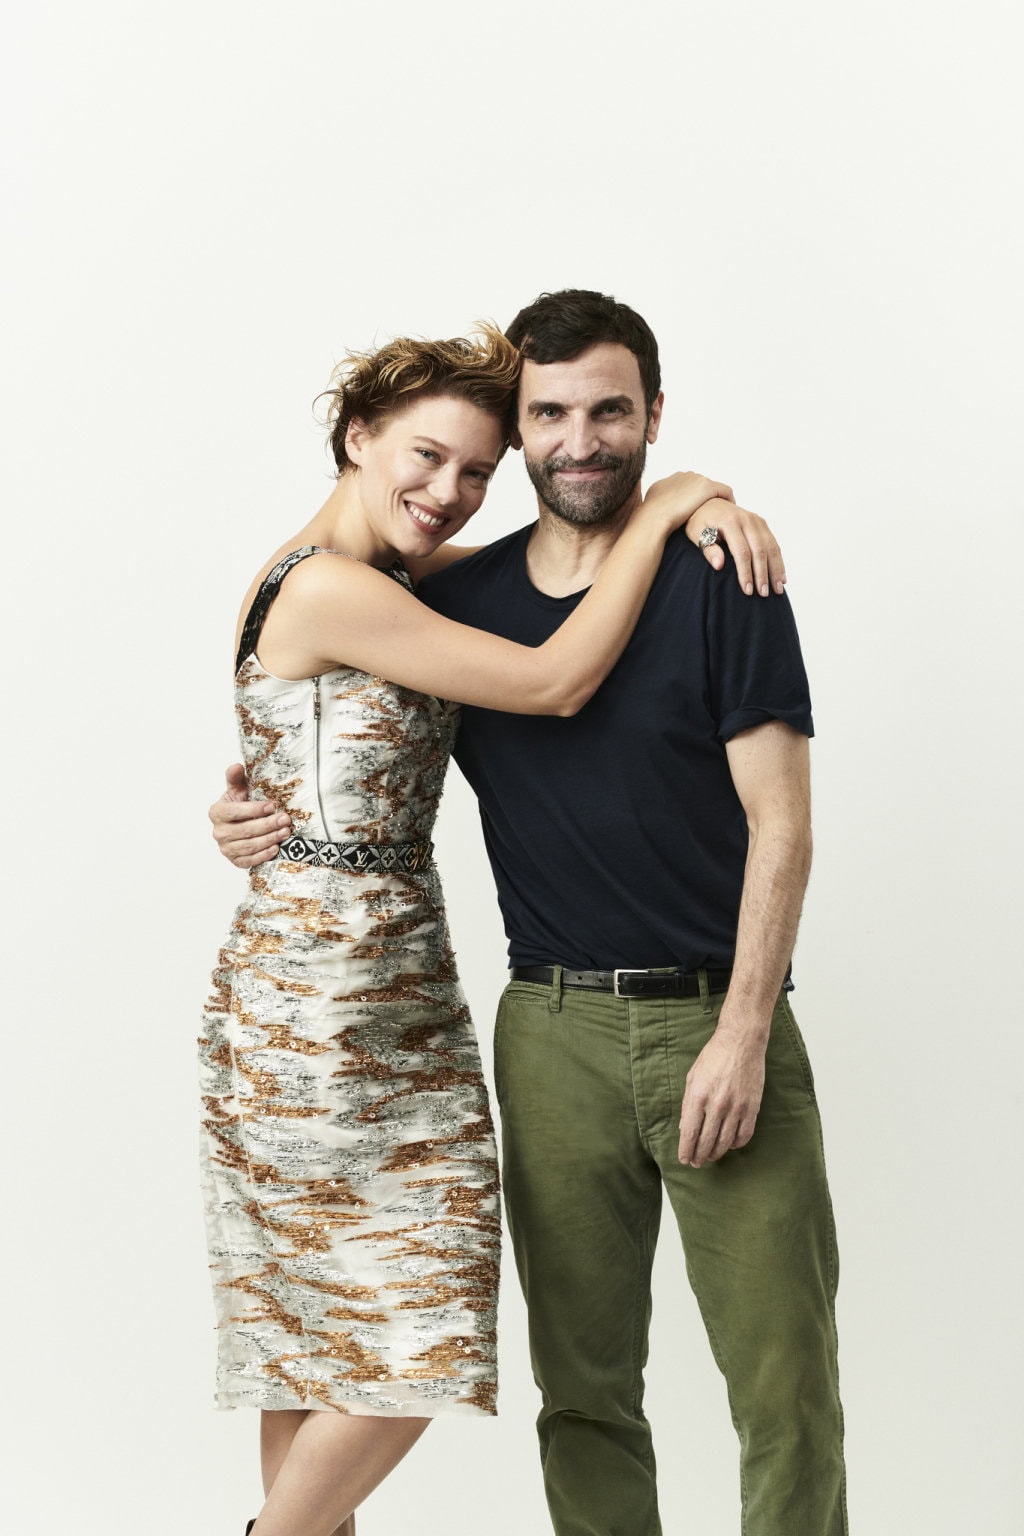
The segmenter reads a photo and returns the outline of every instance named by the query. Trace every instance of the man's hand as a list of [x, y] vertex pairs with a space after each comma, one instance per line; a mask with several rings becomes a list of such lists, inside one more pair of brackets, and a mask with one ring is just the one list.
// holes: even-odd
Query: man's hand
[[680, 1124], [679, 1161], [698, 1169], [722, 1157], [726, 1152], [746, 1145], [751, 1140], [764, 1089], [766, 1036], [762, 1031], [732, 1030], [724, 1017], [687, 1074]]
[[773, 1010], [794, 946], [811, 853], [808, 740], [802, 733], [775, 719], [737, 733], [726, 745], [729, 769], [748, 822], [749, 842], [731, 982], [713, 1035], [688, 1072], [680, 1122], [679, 1160], [696, 1168], [750, 1142], [763, 1095], [766, 1052]]
[[734, 558], [738, 580], [745, 593], [752, 596], [755, 591], [767, 598], [772, 590], [781, 595], [787, 579], [781, 550], [767, 522], [759, 516], [735, 505], [730, 491], [727, 495], [708, 500], [685, 523], [687, 535], [697, 545], [704, 527], [718, 528], [719, 541], [704, 548], [704, 556], [717, 571], [725, 565], [724, 543]]
[[244, 767], [237, 763], [230, 766], [226, 773], [227, 788], [223, 796], [209, 808], [209, 817], [213, 824], [213, 835], [225, 857], [238, 868], [249, 868], [274, 859], [281, 842], [286, 838], [291, 828], [290, 818], [268, 801], [249, 801]]

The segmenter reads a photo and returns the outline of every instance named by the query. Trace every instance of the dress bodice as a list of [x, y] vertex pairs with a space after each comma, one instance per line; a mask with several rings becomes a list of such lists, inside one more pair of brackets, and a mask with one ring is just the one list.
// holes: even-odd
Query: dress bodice
[[[458, 707], [353, 668], [337, 667], [319, 677], [290, 680], [274, 676], [261, 665], [257, 652], [261, 625], [285, 575], [299, 560], [324, 551], [309, 546], [286, 555], [262, 583], [244, 627], [235, 684], [235, 700], [241, 746], [252, 797], [272, 800], [291, 815], [295, 831], [307, 838], [371, 843], [430, 840], [458, 718]], [[409, 574], [398, 563], [387, 573], [411, 590]]]

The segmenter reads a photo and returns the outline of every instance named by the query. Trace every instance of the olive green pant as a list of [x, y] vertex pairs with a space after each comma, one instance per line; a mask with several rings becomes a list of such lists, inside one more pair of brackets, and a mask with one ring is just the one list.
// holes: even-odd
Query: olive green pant
[[548, 1503], [557, 1536], [657, 1536], [660, 1530], [651, 1432], [643, 1411], [643, 1377], [651, 1312], [650, 1276], [665, 1187], [681, 1234], [689, 1280], [701, 1310], [715, 1360], [724, 1374], [740, 1451], [742, 1530], [746, 1536], [844, 1536], [847, 1530], [834, 1308], [838, 1263], [812, 1075], [803, 1043], [785, 996], [776, 1003], [767, 1053], [764, 1096], [752, 1142], [697, 1171], [678, 1163], [678, 1121], [687, 1072], [715, 1027], [723, 996], [708, 994], [703, 972], [700, 998], [622, 1000], [608, 994], [511, 981], [498, 1008], [494, 1070], [502, 1119], [505, 1201], [517, 1264], [528, 1307], [533, 1371], [543, 1399], [537, 1427]]

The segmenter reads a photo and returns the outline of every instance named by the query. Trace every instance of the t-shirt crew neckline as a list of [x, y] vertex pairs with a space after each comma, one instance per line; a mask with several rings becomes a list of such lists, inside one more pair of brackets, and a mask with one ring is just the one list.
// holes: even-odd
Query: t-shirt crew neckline
[[537, 520], [521, 531], [522, 538], [519, 552], [518, 571], [521, 589], [536, 606], [550, 610], [573, 609], [590, 590], [590, 584], [575, 592], [558, 597], [545, 593], [534, 585], [529, 575], [527, 557], [528, 546], [534, 530], [540, 525]]

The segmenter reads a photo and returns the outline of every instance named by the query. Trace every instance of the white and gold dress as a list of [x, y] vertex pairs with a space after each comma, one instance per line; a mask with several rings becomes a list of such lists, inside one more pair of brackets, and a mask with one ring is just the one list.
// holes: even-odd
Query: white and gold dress
[[[443, 1412], [494, 1413], [496, 1389], [495, 1328], [499, 1249], [498, 1183], [493, 1132], [474, 1030], [459, 984], [429, 842], [457, 721], [457, 708], [353, 669], [337, 668], [316, 679], [289, 681], [270, 676], [255, 657], [263, 619], [289, 569], [316, 549], [288, 554], [263, 582], [244, 629], [236, 679], [236, 708], [251, 794], [275, 801], [291, 815], [295, 835], [273, 862], [255, 868], [214, 972], [201, 1046], [204, 1194], [219, 1333], [217, 1404], [272, 1409], [316, 1408], [361, 1414], [430, 1416]], [[390, 573], [408, 586], [408, 575], [397, 565]]]

